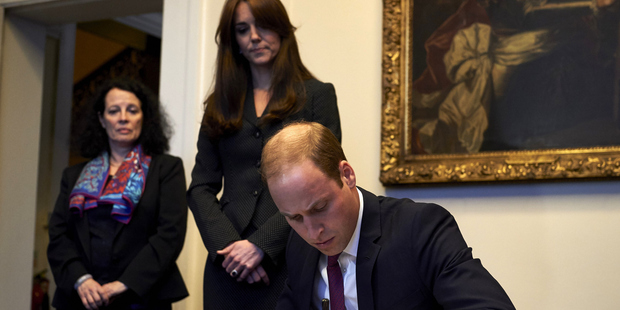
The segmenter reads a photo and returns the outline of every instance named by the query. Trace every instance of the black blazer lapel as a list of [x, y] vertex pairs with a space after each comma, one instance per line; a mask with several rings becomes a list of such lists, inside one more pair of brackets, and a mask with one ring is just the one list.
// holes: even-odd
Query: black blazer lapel
[[252, 84], [248, 82], [248, 89], [246, 93], [246, 97], [244, 101], [243, 114], [243, 118], [246, 120], [251, 124], [256, 126], [257, 122], [258, 122], [258, 118], [256, 115], [256, 110], [254, 101], [253, 88]]
[[358, 246], [356, 274], [357, 282], [357, 293], [359, 310], [369, 310], [374, 309], [374, 303], [372, 285], [372, 273], [381, 247], [374, 242], [381, 236], [380, 207], [379, 202], [376, 196], [360, 188], [359, 188], [363, 195], [364, 203], [364, 207], [362, 221], [362, 225], [360, 229], [360, 238]]
[[88, 261], [91, 262], [90, 239], [90, 232], [87, 215], [87, 212], [84, 212], [82, 216], [78, 216], [78, 218], [75, 225], [77, 234], [79, 239], [81, 243]]
[[300, 260], [303, 260], [303, 267], [301, 271], [300, 279], [308, 279], [300, 283], [300, 288], [299, 292], [303, 292], [303, 294], [300, 298], [298, 305], [300, 305], [301, 309], [306, 309], [306, 307], [311, 307], [314, 294], [314, 281], [318, 266], [318, 262], [321, 254], [317, 249], [313, 247], [308, 245], [307, 251], [302, 251], [301, 255]]
[[[86, 255], [88, 261], [91, 261], [90, 240], [90, 231], [88, 221], [87, 212], [83, 212], [81, 216], [77, 214], [72, 214], [73, 211], [67, 210], [69, 217], [75, 217], [75, 229], [79, 240]], [[81, 164], [79, 169], [75, 169], [71, 175], [68, 175], [68, 182], [69, 188], [69, 194], [77, 182], [83, 168], [87, 163], [86, 161], [85, 163]]]

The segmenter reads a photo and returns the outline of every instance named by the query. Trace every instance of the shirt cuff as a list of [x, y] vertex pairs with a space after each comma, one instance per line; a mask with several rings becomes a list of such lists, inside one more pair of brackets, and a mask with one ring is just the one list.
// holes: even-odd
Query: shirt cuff
[[86, 274], [82, 276], [75, 282], [74, 286], [75, 287], [73, 288], [77, 290], [80, 285], [87, 280], [93, 278], [91, 274]]

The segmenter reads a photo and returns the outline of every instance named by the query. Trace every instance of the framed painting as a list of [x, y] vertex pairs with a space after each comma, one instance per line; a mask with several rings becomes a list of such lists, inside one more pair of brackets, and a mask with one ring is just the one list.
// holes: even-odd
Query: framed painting
[[620, 0], [384, 0], [383, 20], [381, 181], [385, 185], [415, 183], [512, 181], [517, 180], [582, 178], [620, 178]]

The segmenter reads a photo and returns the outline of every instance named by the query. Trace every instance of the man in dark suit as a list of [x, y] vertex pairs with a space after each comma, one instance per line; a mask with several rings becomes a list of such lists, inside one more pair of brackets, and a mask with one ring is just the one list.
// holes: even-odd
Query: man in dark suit
[[347, 162], [341, 147], [331, 132], [320, 124], [301, 122], [287, 126], [269, 141], [263, 151], [261, 169], [275, 203], [293, 229], [288, 242], [286, 258], [289, 269], [289, 277], [276, 309], [436, 309], [515, 309], [510, 300], [500, 285], [471, 253], [464, 240], [453, 217], [439, 205], [416, 203], [410, 200], [376, 196], [356, 186], [356, 177], [352, 166]]

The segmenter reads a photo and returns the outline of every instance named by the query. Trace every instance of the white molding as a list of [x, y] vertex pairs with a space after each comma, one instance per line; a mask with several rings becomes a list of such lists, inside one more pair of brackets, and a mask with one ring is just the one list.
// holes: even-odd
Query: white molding
[[0, 0], [0, 6], [7, 8], [19, 6], [37, 4], [41, 3], [57, 1], [58, 0]]
[[46, 40], [43, 26], [12, 16], [6, 16], [3, 23], [2, 58], [2, 66], [0, 76], [0, 255], [0, 301], [3, 309], [30, 309], [32, 285], [34, 241], [39, 155], [43, 85], [44, 54]]
[[[205, 66], [204, 59], [215, 59], [215, 55], [207, 53], [204, 48], [206, 39], [213, 37], [205, 35], [205, 12], [210, 4], [206, 1], [198, 0], [164, 0], [160, 81], [160, 100], [169, 117], [174, 134], [170, 142], [170, 153], [183, 159], [187, 179], [189, 183], [196, 153], [196, 145], [202, 113], [201, 105], [205, 90]], [[207, 253], [190, 211], [185, 244], [180, 256], [177, 262], [191, 296], [173, 305], [175, 310], [203, 309], [203, 271]]]

